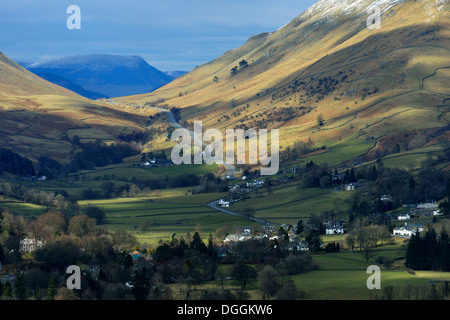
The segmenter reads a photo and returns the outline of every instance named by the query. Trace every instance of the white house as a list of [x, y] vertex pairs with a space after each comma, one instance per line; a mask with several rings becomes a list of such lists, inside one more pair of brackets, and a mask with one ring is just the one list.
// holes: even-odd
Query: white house
[[21, 240], [20, 241], [20, 251], [25, 252], [32, 252], [39, 248], [41, 248], [44, 244], [45, 243], [41, 240], [37, 240], [33, 238], [25, 238]]
[[395, 228], [393, 231], [393, 235], [406, 237], [410, 237], [418, 231], [419, 232], [423, 231], [423, 227], [420, 226], [408, 225], [406, 222], [405, 225], [400, 227]]
[[229, 207], [230, 203], [229, 201], [226, 201], [222, 199], [221, 198], [218, 202], [218, 204], [222, 207]]
[[344, 229], [342, 224], [336, 223], [334, 224], [327, 224], [325, 228], [326, 235], [327, 234], [342, 234], [344, 233]]
[[433, 213], [434, 216], [439, 216], [443, 215], [443, 212], [439, 210], [434, 210]]
[[408, 214], [402, 214], [404, 215], [399, 215], [397, 219], [400, 220], [406, 220], [410, 219], [410, 215]]
[[353, 191], [359, 187], [359, 184], [357, 183], [352, 183], [344, 185], [344, 189], [347, 191]]
[[290, 243], [288, 247], [288, 250], [291, 251], [295, 250], [298, 251], [308, 251], [309, 249], [309, 247], [307, 243], [303, 242], [297, 242], [293, 243]]

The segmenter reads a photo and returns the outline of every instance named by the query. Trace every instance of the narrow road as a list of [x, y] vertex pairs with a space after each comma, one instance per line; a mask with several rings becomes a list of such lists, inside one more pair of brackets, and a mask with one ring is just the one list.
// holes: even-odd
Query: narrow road
[[[267, 221], [263, 219], [253, 217], [249, 217], [243, 214], [237, 213], [223, 208], [218, 204], [219, 200], [215, 200], [207, 204], [210, 208], [230, 215], [242, 217], [252, 221], [267, 225], [279, 225], [279, 224]], [[164, 109], [156, 107], [137, 105], [135, 105], [141, 107], [145, 107], [157, 110], [168, 114], [170, 123], [177, 128], [184, 129], [189, 131], [194, 140], [194, 135], [193, 131], [187, 129], [178, 124], [173, 113], [169, 110]], [[222, 179], [226, 179], [226, 175], [233, 175], [235, 171], [235, 167], [227, 163], [215, 158], [212, 159], [216, 161], [216, 163], [221, 164], [225, 166], [227, 170], [222, 178]], [[111, 99], [108, 100], [113, 104], [119, 105], [120, 104]], [[206, 145], [202, 140], [202, 145], [204, 146]]]
[[218, 211], [220, 211], [227, 214], [235, 216], [239, 216], [247, 219], [250, 221], [252, 221], [267, 225], [279, 225], [279, 224], [264, 220], [264, 219], [257, 218], [253, 217], [249, 217], [243, 214], [237, 213], [223, 208], [218, 205], [219, 200], [216, 200], [209, 203], [208, 204], [209, 207]]
[[[188, 130], [191, 135], [191, 136], [194, 140], [194, 132], [181, 126], [176, 120], [174, 114], [169, 110], [168, 110], [161, 108], [156, 107], [139, 105], [135, 105], [135, 106], [152, 109], [167, 113], [168, 114], [170, 123], [177, 128], [182, 129]], [[225, 173], [222, 177], [222, 179], [226, 179], [227, 176], [233, 176], [235, 172], [235, 167], [217, 158], [212, 158], [216, 163], [222, 165], [226, 168], [226, 172]], [[120, 103], [115, 102], [112, 98], [108, 99], [109, 102], [116, 105], [120, 105]], [[201, 141], [202, 145], [204, 146], [208, 145]]]

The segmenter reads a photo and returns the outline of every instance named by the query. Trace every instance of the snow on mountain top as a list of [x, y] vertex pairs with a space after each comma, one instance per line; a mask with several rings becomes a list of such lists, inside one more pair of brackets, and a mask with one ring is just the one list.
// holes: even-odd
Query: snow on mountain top
[[324, 18], [328, 18], [334, 15], [341, 14], [347, 14], [347, 15], [360, 13], [367, 10], [370, 7], [379, 7], [382, 13], [386, 11], [396, 4], [405, 1], [403, 0], [337, 0], [321, 0], [316, 3], [307, 9], [302, 15], [304, 17]]
[[29, 68], [58, 68], [71, 67], [75, 65], [80, 66], [85, 65], [95, 66], [96, 68], [100, 68], [107, 67], [113, 65], [118, 66], [122, 66], [130, 68], [137, 68], [141, 64], [146, 62], [139, 56], [124, 56], [105, 54], [90, 54], [88, 55], [78, 55], [59, 58], [41, 62], [36, 62], [29, 66]]

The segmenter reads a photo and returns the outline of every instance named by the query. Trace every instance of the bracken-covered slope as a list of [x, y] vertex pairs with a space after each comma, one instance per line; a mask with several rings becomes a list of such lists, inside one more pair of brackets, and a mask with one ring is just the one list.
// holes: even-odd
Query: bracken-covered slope
[[77, 134], [82, 142], [98, 138], [107, 141], [113, 140], [120, 134], [142, 129], [147, 124], [148, 116], [138, 114], [133, 107], [133, 114], [125, 107], [120, 108], [87, 99], [66, 89], [53, 84], [31, 73], [0, 53], [0, 147], [9, 148], [32, 159], [36, 159], [40, 156], [47, 156], [63, 161], [69, 160], [69, 155], [72, 151], [71, 140]]
[[[297, 141], [311, 139], [319, 146], [349, 146], [349, 159], [363, 154], [372, 159], [389, 153], [416, 149], [448, 140], [449, 109], [450, 103], [449, 0], [378, 0], [321, 0], [287, 24], [276, 31], [251, 37], [243, 46], [227, 52], [222, 56], [201, 66], [150, 94], [123, 97], [117, 100], [131, 103], [144, 104], [148, 102], [165, 100], [164, 104], [183, 108], [182, 119], [191, 122], [202, 118], [205, 127], [224, 128], [279, 128], [282, 146], [290, 145]], [[376, 11], [368, 9], [375, 4], [381, 11], [381, 29], [368, 28], [374, 21], [368, 18]], [[232, 74], [231, 69], [236, 66], [237, 71]], [[351, 148], [357, 144], [362, 148]]]

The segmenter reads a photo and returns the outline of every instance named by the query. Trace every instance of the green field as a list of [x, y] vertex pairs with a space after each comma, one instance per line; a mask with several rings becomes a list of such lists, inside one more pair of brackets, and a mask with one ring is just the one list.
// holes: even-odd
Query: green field
[[[192, 233], [196, 230], [200, 232], [202, 238], [206, 239], [210, 233], [214, 233], [218, 229], [224, 227], [233, 227], [254, 226], [258, 223], [251, 222], [243, 218], [229, 215], [207, 207], [208, 202], [222, 198], [227, 194], [214, 193], [191, 195], [185, 195], [186, 189], [172, 189], [152, 192], [148, 197], [85, 201], [79, 202], [82, 207], [90, 204], [103, 208], [106, 213], [106, 224], [109, 230], [123, 229], [134, 233], [140, 243], [156, 244], [161, 239], [170, 239], [173, 233], [182, 234]], [[148, 229], [141, 230], [144, 223]], [[153, 202], [147, 202], [149, 198]]]
[[[407, 272], [404, 267], [393, 267], [389, 269], [381, 266], [381, 289], [368, 290], [367, 281], [372, 274], [367, 272], [367, 267], [376, 264], [373, 260], [365, 261], [361, 254], [345, 251], [340, 253], [330, 253], [313, 255], [313, 260], [317, 265], [317, 269], [303, 274], [291, 276], [299, 291], [305, 293], [300, 299], [309, 300], [354, 300], [385, 299], [384, 294], [385, 288], [390, 286], [394, 288], [393, 299], [406, 300], [409, 291], [409, 299], [422, 299], [424, 294], [428, 293], [431, 287], [430, 282], [436, 282], [437, 287], [443, 281], [450, 281], [450, 272], [417, 271], [413, 274]], [[250, 299], [262, 299], [262, 293], [258, 288], [259, 284], [255, 282], [248, 285], [245, 292], [249, 294]], [[211, 281], [197, 286], [198, 290], [213, 289], [218, 290], [222, 285], [217, 281]], [[177, 299], [184, 299], [180, 284], [169, 285]], [[226, 280], [223, 287], [235, 293], [240, 290], [239, 286], [230, 280]], [[220, 265], [221, 270], [227, 275], [231, 275], [232, 265]], [[386, 255], [386, 250], [392, 250], [387, 246], [382, 246], [377, 249], [380, 254]], [[257, 266], [252, 266], [257, 269]]]
[[295, 185], [284, 188], [274, 189], [272, 194], [267, 195], [266, 191], [263, 198], [259, 198], [255, 196], [253, 198], [240, 201], [230, 206], [230, 210], [238, 212], [247, 207], [253, 208], [256, 212], [255, 217], [261, 218], [278, 223], [288, 223], [292, 224], [297, 223], [299, 219], [304, 219], [309, 217], [313, 214], [319, 214], [324, 211], [334, 209], [334, 203], [337, 199], [344, 200], [350, 196], [352, 192], [340, 191], [335, 191], [333, 188], [327, 189], [312, 188], [308, 189], [297, 189]]
[[47, 208], [42, 206], [31, 204], [21, 202], [12, 200], [7, 200], [5, 201], [0, 201], [0, 211], [7, 209], [8, 210], [12, 213], [16, 215], [20, 215], [26, 218], [31, 218], [36, 217], [46, 212]]
[[208, 164], [196, 165], [183, 165], [167, 167], [146, 168], [139, 166], [133, 166], [130, 162], [108, 166], [91, 170], [84, 170], [76, 175], [72, 175], [69, 179], [63, 180], [53, 180], [30, 182], [24, 182], [25, 186], [49, 192], [55, 192], [63, 190], [67, 192], [70, 196], [80, 197], [82, 191], [86, 189], [101, 190], [101, 186], [105, 181], [112, 182], [118, 187], [128, 184], [130, 185], [137, 181], [148, 180], [160, 180], [170, 182], [170, 179], [182, 175], [187, 174], [202, 175], [216, 172], [218, 168], [218, 164], [206, 165]]
[[139, 166], [135, 163], [134, 167], [132, 163], [128, 162], [122, 164], [107, 166], [98, 169], [81, 171], [79, 175], [82, 180], [90, 180], [101, 179], [106, 175], [109, 177], [113, 177], [118, 180], [125, 181], [132, 181], [133, 177], [137, 179], [144, 180], [172, 178], [180, 175], [191, 174], [199, 175], [214, 172], [218, 169], [218, 164], [213, 164], [209, 165], [205, 164], [198, 165], [194, 164], [188, 165], [184, 164], [167, 167], [163, 166], [159, 167], [147, 167]]
[[370, 148], [374, 147], [374, 141], [369, 140], [353, 139], [349, 139], [344, 142], [339, 142], [326, 145], [331, 151], [315, 155], [307, 156], [301, 159], [304, 163], [312, 161], [317, 164], [337, 165], [345, 161], [355, 158], [368, 152]]

